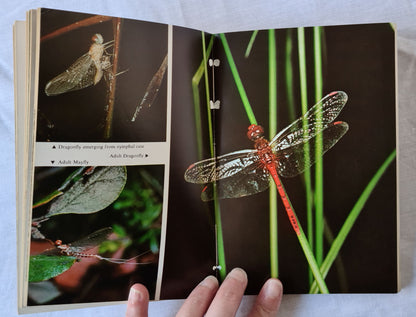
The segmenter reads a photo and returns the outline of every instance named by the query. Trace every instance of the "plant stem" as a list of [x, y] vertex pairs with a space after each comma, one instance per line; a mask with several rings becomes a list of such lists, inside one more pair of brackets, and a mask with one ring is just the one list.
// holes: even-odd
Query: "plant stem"
[[[315, 256], [318, 264], [321, 265], [323, 258], [323, 248], [324, 226], [323, 201], [323, 160], [322, 156], [323, 142], [322, 134], [318, 134], [315, 143], [315, 218]], [[315, 101], [317, 102], [322, 99], [323, 82], [322, 79], [322, 64], [321, 41], [321, 27], [313, 27], [314, 49], [315, 80]], [[322, 108], [316, 114], [317, 129], [322, 129]]]
[[[298, 48], [299, 62], [300, 82], [301, 98], [301, 102], [302, 116], [307, 112], [308, 97], [307, 99], [307, 81], [306, 60], [305, 37], [304, 32], [304, 28], [298, 28]], [[313, 220], [312, 207], [313, 197], [311, 179], [311, 173], [309, 168], [306, 168], [304, 174], [305, 187], [306, 203], [307, 225], [307, 233], [309, 242], [313, 247]], [[309, 147], [309, 143], [304, 143], [304, 149], [305, 165], [308, 165], [310, 149]], [[308, 138], [308, 132], [307, 128], [308, 122], [305, 117], [303, 120], [303, 132], [306, 138]], [[312, 277], [310, 273], [310, 282], [312, 282]]]
[[107, 16], [100, 15], [97, 15], [72, 23], [56, 30], [41, 37], [40, 41], [45, 41], [59, 36], [80, 28], [93, 25], [102, 23], [110, 20], [114, 18]]
[[279, 178], [277, 172], [269, 169], [274, 180], [278, 191], [281, 197], [284, 206], [288, 215], [289, 220], [296, 234], [302, 249], [309, 264], [310, 269], [321, 292], [325, 294], [329, 293], [328, 289], [322, 276], [317, 263], [307, 239], [301, 226], [297, 216], [284, 187]]
[[[216, 185], [214, 182], [214, 213], [216, 228], [215, 232], [216, 248], [218, 263], [217, 263], [221, 268], [219, 271], [220, 279], [224, 281], [227, 272], [225, 258], [225, 254], [223, 238], [222, 227], [221, 215], [219, 203], [217, 196]], [[209, 85], [208, 74], [207, 67], [208, 63], [204, 32], [202, 32], [203, 58], [205, 86], [206, 90], [206, 100], [208, 120], [210, 143], [211, 156], [216, 157], [215, 135], [215, 131], [213, 127], [215, 118], [214, 112], [211, 117]]]
[[[193, 93], [194, 109], [196, 128], [196, 135], [198, 154], [198, 158], [202, 159], [203, 152], [202, 147], [202, 131], [201, 114], [201, 110], [199, 89], [199, 85], [202, 77], [205, 73], [206, 65], [203, 58], [200, 65], [192, 78], [192, 89]], [[210, 55], [213, 45], [214, 40], [214, 36], [211, 36], [210, 41], [206, 50], [206, 55]], [[206, 96], [206, 101], [209, 105], [209, 87]], [[203, 40], [203, 50], [205, 45], [204, 33], [201, 31]]]
[[120, 44], [120, 40], [121, 34], [120, 35], [121, 23], [121, 18], [114, 18], [113, 21], [114, 45], [114, 50], [112, 64], [112, 72], [113, 76], [110, 77], [109, 90], [108, 95], [108, 99], [106, 109], [106, 114], [104, 132], [104, 139], [108, 139], [111, 137], [114, 108], [115, 97], [116, 83], [116, 77], [118, 65], [118, 60]]
[[255, 40], [258, 33], [258, 30], [254, 30], [251, 37], [250, 36], [250, 40], [247, 46], [245, 54], [245, 58], [248, 58], [251, 52], [251, 50], [253, 46]]
[[235, 82], [241, 99], [250, 123], [253, 124], [257, 124], [256, 119], [251, 107], [247, 96], [242, 82], [240, 77], [235, 63], [225, 35], [223, 33], [219, 34], [219, 35], [222, 42], [227, 59], [229, 65]]
[[293, 79], [292, 55], [292, 49], [293, 43], [292, 38], [293, 34], [291, 29], [288, 29], [286, 33], [285, 59], [285, 77], [287, 98], [287, 102], [289, 117], [289, 121], [292, 122], [296, 119], [294, 103]]
[[[269, 77], [269, 138], [271, 139], [277, 132], [277, 82], [276, 49], [275, 30], [269, 30], [268, 33], [269, 45], [268, 49], [269, 55], [268, 59]], [[269, 195], [269, 219], [270, 251], [270, 257], [271, 277], [278, 278], [278, 225], [277, 194], [274, 186], [270, 186]]]

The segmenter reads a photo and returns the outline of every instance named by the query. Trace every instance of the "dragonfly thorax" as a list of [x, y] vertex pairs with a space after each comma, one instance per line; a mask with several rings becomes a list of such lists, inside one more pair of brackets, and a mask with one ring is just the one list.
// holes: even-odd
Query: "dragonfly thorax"
[[255, 142], [254, 146], [258, 153], [259, 157], [261, 161], [265, 166], [273, 163], [276, 159], [276, 158], [272, 150], [269, 145], [268, 141], [264, 138], [263, 137], [259, 137]]
[[252, 141], [255, 141], [261, 137], [262, 137], [264, 133], [264, 129], [261, 126], [253, 124], [248, 127], [247, 137]]

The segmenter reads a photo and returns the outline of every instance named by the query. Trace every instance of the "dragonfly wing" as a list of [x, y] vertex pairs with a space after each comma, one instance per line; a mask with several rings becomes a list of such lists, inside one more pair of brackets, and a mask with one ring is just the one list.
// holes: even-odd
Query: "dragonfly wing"
[[[279, 174], [285, 177], [292, 177], [301, 173], [315, 163], [316, 146], [315, 143], [317, 138], [322, 136], [322, 155], [338, 142], [338, 140], [348, 131], [348, 124], [344, 122], [340, 121], [328, 124], [325, 129], [318, 134], [311, 138], [298, 138], [298, 142], [290, 147], [286, 147], [274, 153], [277, 157], [276, 166]], [[308, 149], [306, 152], [304, 148]]]
[[265, 168], [258, 163], [253, 163], [252, 165], [229, 177], [218, 180], [216, 183], [208, 183], [201, 194], [201, 199], [204, 201], [208, 201], [214, 199], [214, 192], [216, 189], [217, 198], [221, 199], [228, 198], [237, 198], [246, 196], [261, 192], [265, 190], [269, 187], [269, 174]]
[[50, 96], [61, 94], [67, 92], [81, 89], [85, 88], [94, 84], [94, 78], [97, 71], [96, 66], [91, 57], [88, 53], [82, 56], [78, 59], [65, 71], [49, 81], [45, 87], [45, 93]]
[[312, 138], [317, 134], [323, 131], [338, 115], [348, 100], [348, 97], [346, 93], [341, 91], [336, 91], [327, 95], [316, 104], [308, 111], [306, 113], [280, 132], [270, 141], [270, 145], [273, 151], [277, 151], [300, 144], [304, 144], [307, 140]]
[[210, 183], [221, 179], [229, 177], [239, 172], [259, 159], [256, 150], [241, 150], [221, 156], [200, 161], [189, 166], [185, 173], [184, 177], [187, 182], [202, 184]]

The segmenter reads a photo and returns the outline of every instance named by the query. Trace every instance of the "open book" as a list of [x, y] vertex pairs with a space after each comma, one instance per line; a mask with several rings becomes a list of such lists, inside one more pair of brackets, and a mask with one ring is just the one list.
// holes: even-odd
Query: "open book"
[[214, 274], [221, 280], [231, 268], [238, 266], [246, 270], [249, 277], [248, 294], [255, 294], [269, 276], [280, 277], [287, 293], [366, 293], [398, 291], [398, 219], [396, 165], [396, 82], [394, 25], [386, 24], [355, 25], [238, 32], [215, 35], [170, 25], [46, 9], [29, 11], [27, 21], [15, 24], [16, 151], [18, 242], [19, 312], [63, 309], [125, 300], [132, 283], [144, 283], [155, 300], [185, 298], [196, 284], [208, 274]]

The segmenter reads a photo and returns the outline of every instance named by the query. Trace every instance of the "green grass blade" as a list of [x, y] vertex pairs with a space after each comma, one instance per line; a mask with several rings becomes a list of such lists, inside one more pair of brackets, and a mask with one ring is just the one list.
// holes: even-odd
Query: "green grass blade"
[[[314, 190], [315, 198], [315, 254], [318, 265], [321, 265], [323, 258], [324, 224], [323, 191], [323, 160], [322, 155], [323, 143], [322, 134], [320, 134], [316, 137], [315, 148], [315, 192]], [[313, 27], [314, 51], [315, 81], [315, 101], [317, 102], [322, 99], [323, 90], [322, 67], [321, 33], [321, 27]], [[318, 129], [321, 129], [322, 115], [322, 110], [316, 113]]]
[[[194, 108], [196, 128], [196, 135], [199, 159], [202, 159], [202, 136], [201, 109], [199, 87], [203, 75], [205, 86], [208, 124], [210, 143], [210, 149], [212, 157], [215, 153], [214, 148], [214, 141], [210, 107], [209, 106], [209, 101], [210, 99], [207, 66], [207, 57], [211, 53], [215, 37], [211, 36], [208, 47], [206, 47], [204, 31], [202, 34], [202, 43], [203, 59], [192, 79], [192, 87], [194, 104]], [[218, 199], [215, 198], [215, 189], [214, 192], [214, 213], [216, 228], [215, 232], [216, 237], [218, 264], [222, 267], [219, 272], [220, 278], [222, 281], [226, 275], [226, 267], [224, 245], [223, 238], [221, 217]]]
[[[221, 280], [223, 281], [225, 279], [227, 272], [224, 244], [222, 226], [221, 213], [219, 203], [219, 201], [216, 194], [216, 190], [214, 187], [214, 210], [216, 229], [216, 245], [218, 261], [218, 265], [222, 268], [219, 271], [219, 275]], [[216, 184], [213, 185], [216, 186]]]
[[[276, 185], [279, 192], [283, 202], [286, 200], [290, 207], [286, 207], [286, 211], [288, 215], [289, 220], [291, 223], [297, 236], [298, 240], [308, 262], [311, 271], [314, 277], [320, 291], [325, 294], [329, 293], [328, 289], [325, 283], [324, 278], [321, 273], [309, 243], [305, 235], [297, 216], [284, 187], [277, 175], [277, 179], [275, 179]], [[293, 221], [293, 216], [296, 221]], [[293, 224], [296, 223], [296, 225]]]
[[[218, 264], [221, 268], [219, 271], [220, 279], [224, 280], [227, 273], [226, 263], [225, 258], [225, 254], [222, 229], [221, 211], [220, 210], [219, 202], [217, 196], [216, 185], [214, 182], [214, 212], [216, 231], [215, 229], [216, 239], [216, 247]], [[208, 62], [205, 45], [205, 38], [203, 33], [202, 40], [203, 47], [204, 57], [203, 55], [204, 63], [204, 67], [206, 94], [206, 103], [209, 129], [210, 143], [211, 156], [216, 157], [215, 140], [215, 132], [213, 128], [213, 119], [214, 119], [211, 115], [210, 103], [209, 88], [208, 70], [207, 69]]]
[[322, 275], [320, 271], [312, 250], [304, 233], [299, 223], [299, 229], [300, 227], [301, 234], [297, 236], [308, 262], [310, 270], [311, 270], [317, 284], [318, 289], [319, 289], [322, 294], [328, 294], [329, 292], [324, 280], [324, 276]]
[[[301, 105], [302, 115], [306, 113], [308, 109], [307, 108], [308, 101], [307, 94], [307, 80], [306, 59], [305, 36], [304, 32], [304, 28], [298, 28], [298, 51], [299, 63], [300, 81], [301, 101]], [[305, 187], [306, 203], [307, 225], [307, 234], [309, 243], [313, 246], [314, 245], [313, 230], [313, 216], [312, 212], [313, 202], [313, 198], [311, 178], [311, 173], [309, 168], [306, 168], [304, 174]], [[308, 143], [305, 143], [304, 148], [305, 164], [308, 165], [310, 148]], [[303, 125], [305, 137], [306, 139], [308, 134], [307, 129], [308, 122], [306, 118], [303, 121]], [[313, 280], [311, 274], [309, 274], [311, 283]]]
[[292, 122], [296, 119], [296, 116], [294, 102], [293, 73], [292, 61], [293, 39], [293, 29], [288, 29], [286, 34], [285, 53], [285, 81], [286, 85], [287, 103], [288, 110], [289, 116], [289, 121]]
[[251, 35], [250, 40], [247, 46], [245, 54], [245, 58], [248, 58], [250, 54], [255, 40], [258, 33], [258, 30], [254, 30], [256, 31], [253, 31], [252, 36]]
[[[323, 277], [326, 277], [345, 240], [362, 210], [369, 198], [372, 192], [388, 167], [394, 160], [396, 156], [396, 150], [394, 150], [387, 158], [380, 167], [369, 182], [357, 201], [350, 212], [341, 229], [339, 233], [335, 239], [327, 255], [321, 266], [320, 270]], [[316, 293], [318, 289], [316, 282], [314, 282], [310, 290], [310, 293]]]
[[256, 119], [251, 107], [246, 93], [242, 82], [240, 77], [229, 46], [225, 35], [223, 33], [219, 34], [226, 56], [227, 60], [233, 76], [236, 85], [244, 107], [250, 123], [253, 124], [257, 124]]
[[[268, 30], [268, 41], [269, 45], [268, 49], [269, 55], [268, 54], [269, 90], [269, 139], [273, 138], [277, 132], [277, 77], [276, 54], [276, 47], [275, 30]], [[270, 255], [271, 277], [278, 278], [278, 226], [277, 193], [274, 186], [270, 186], [269, 195], [269, 224], [270, 228], [269, 232], [270, 238]]]
[[[202, 143], [202, 134], [201, 111], [201, 106], [200, 101], [199, 86], [202, 76], [206, 73], [205, 68], [206, 70], [206, 64], [203, 59], [200, 65], [192, 78], [192, 85], [194, 108], [194, 115], [196, 127], [196, 134], [197, 146], [198, 158], [202, 159], [203, 148]], [[210, 54], [213, 46], [214, 36], [211, 36], [210, 41], [206, 50], [206, 55]], [[204, 42], [205, 41], [204, 37], [204, 33], [202, 31], [202, 37]], [[207, 96], [209, 105], [209, 88]], [[203, 42], [203, 51], [205, 46]]]
[[215, 156], [214, 142], [215, 144], [214, 137], [214, 133], [211, 114], [210, 103], [210, 95], [209, 84], [208, 71], [207, 66], [208, 68], [208, 62], [206, 50], [205, 37], [204, 32], [202, 32], [202, 38], [203, 54], [204, 76], [205, 83], [206, 103], [206, 108], [208, 121], [208, 125], [210, 144], [210, 148], [211, 156]]

